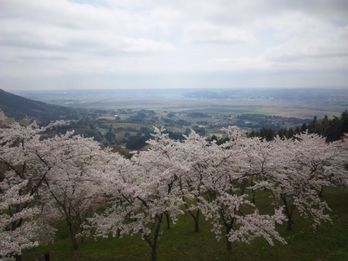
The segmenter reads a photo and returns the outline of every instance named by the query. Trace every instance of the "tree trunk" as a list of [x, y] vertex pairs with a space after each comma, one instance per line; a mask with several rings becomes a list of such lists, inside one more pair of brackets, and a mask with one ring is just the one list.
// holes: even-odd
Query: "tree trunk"
[[226, 250], [229, 252], [233, 251], [232, 250], [232, 242], [227, 239], [226, 240]]
[[50, 256], [49, 252], [46, 252], [44, 255], [44, 261], [50, 261]]
[[158, 239], [161, 225], [163, 214], [160, 215], [156, 217], [155, 225], [153, 233], [153, 238], [151, 244], [150, 243], [151, 249], [151, 261], [157, 261], [157, 251]]
[[256, 194], [254, 190], [252, 192], [252, 203], [255, 204], [256, 204], [256, 195], [254, 194]]
[[152, 246], [151, 259], [151, 261], [157, 261], [157, 245], [153, 245], [155, 246]]
[[287, 229], [288, 231], [292, 231], [293, 222], [292, 217], [292, 215], [290, 215], [286, 218], [288, 218], [287, 225]]
[[77, 240], [75, 234], [70, 234], [71, 240], [73, 251], [77, 251], [78, 249], [78, 245]]
[[319, 198], [322, 199], [323, 197], [324, 188], [322, 185], [321, 188], [319, 192]]
[[168, 212], [167, 211], [165, 215], [166, 217], [167, 229], [170, 229], [170, 216]]
[[[255, 190], [252, 190], [252, 203], [255, 204], [256, 200]], [[250, 185], [251, 187], [255, 185], [253, 181], [253, 177], [251, 177], [250, 181]]]
[[22, 261], [22, 256], [20, 255], [15, 255], [15, 261]]
[[195, 230], [193, 230], [197, 233], [201, 232], [200, 231], [199, 221], [200, 213], [198, 209], [196, 212], [196, 214], [194, 220], [195, 226]]
[[37, 259], [35, 260], [39, 261], [50, 261], [50, 256], [49, 252], [47, 252], [43, 254]]
[[188, 212], [192, 218], [194, 222], [194, 232], [199, 233], [200, 231], [200, 226], [199, 222], [200, 218], [198, 217], [200, 217], [200, 213], [199, 209], [197, 210], [195, 211], [197, 212], [189, 211]]
[[228, 240], [228, 236], [232, 228], [233, 224], [232, 222], [232, 224], [227, 226], [226, 229], [226, 249], [228, 253], [229, 251], [229, 254], [232, 250], [232, 242]]
[[67, 220], [68, 230], [69, 228], [69, 234], [72, 246], [73, 251], [79, 250], [78, 249], [78, 245], [76, 237], [76, 235], [72, 222], [69, 220]]
[[287, 230], [290, 231], [292, 230], [293, 220], [293, 206], [289, 205], [291, 204], [287, 202], [289, 201], [287, 201], [285, 196], [281, 196], [281, 198], [284, 204], [285, 209], [283, 210], [285, 210], [285, 214], [288, 220], [287, 223]]

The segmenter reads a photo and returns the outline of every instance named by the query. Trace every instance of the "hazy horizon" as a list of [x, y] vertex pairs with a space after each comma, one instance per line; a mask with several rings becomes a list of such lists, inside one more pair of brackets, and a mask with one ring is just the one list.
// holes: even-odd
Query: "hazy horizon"
[[89, 88], [68, 88], [46, 89], [42, 89], [36, 88], [30, 89], [26, 88], [10, 89], [5, 87], [1, 87], [1, 89], [7, 92], [11, 92], [14, 94], [18, 94], [28, 92], [28, 93], [43, 92], [41, 93], [48, 92], [67, 92], [94, 91], [98, 92], [99, 91], [160, 91], [171, 91], [175, 90], [182, 91], [188, 90], [200, 91], [209, 90], [213, 91], [236, 90], [246, 91], [257, 90], [259, 91], [264, 90], [275, 90], [273, 91], [282, 90], [342, 90], [348, 90], [348, 86], [336, 87], [328, 87], [330, 86], [322, 87], [300, 87], [302, 86], [294, 87], [275, 87], [277, 86], [271, 87], [261, 87], [263, 86], [257, 87], [182, 87], [171, 87], [167, 88], [159, 87], [147, 87], [129, 88], [123, 87], [97, 88], [93, 87]]

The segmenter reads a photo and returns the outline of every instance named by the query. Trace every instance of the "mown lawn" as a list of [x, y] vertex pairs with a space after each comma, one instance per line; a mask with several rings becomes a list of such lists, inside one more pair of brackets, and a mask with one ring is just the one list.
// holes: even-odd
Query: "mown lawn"
[[[207, 260], [219, 260], [223, 261], [232, 260], [311, 260], [319, 261], [330, 260], [348, 260], [348, 191], [341, 189], [331, 189], [324, 192], [324, 196], [333, 210], [332, 215], [333, 223], [323, 223], [317, 231], [313, 231], [312, 227], [307, 220], [296, 216], [294, 228], [291, 232], [286, 231], [285, 226], [280, 226], [280, 232], [289, 244], [285, 245], [277, 243], [273, 247], [268, 245], [264, 240], [255, 240], [251, 244], [235, 243], [231, 254], [227, 254], [224, 240], [217, 241], [211, 232], [208, 223], [202, 221], [200, 234], [193, 233], [193, 223], [189, 216], [182, 217], [177, 224], [172, 226], [169, 231], [163, 226], [163, 233], [160, 239], [158, 256], [160, 260], [172, 261]], [[57, 261], [82, 260], [100, 261], [105, 260], [150, 260], [150, 249], [147, 244], [138, 237], [128, 237], [120, 239], [111, 238], [96, 241], [92, 239], [81, 242], [79, 250], [74, 254], [72, 253], [68, 236], [63, 225], [59, 230], [55, 243], [48, 246], [42, 246], [25, 252], [23, 256], [24, 261], [34, 260], [43, 253], [49, 251], [52, 259]], [[260, 204], [266, 211], [267, 207], [265, 196], [258, 198]]]

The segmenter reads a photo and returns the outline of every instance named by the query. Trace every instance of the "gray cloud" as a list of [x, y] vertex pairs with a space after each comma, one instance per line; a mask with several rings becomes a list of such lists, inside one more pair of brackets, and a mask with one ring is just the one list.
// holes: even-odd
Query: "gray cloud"
[[[37, 0], [33, 1], [21, 0], [2, 0], [0, 4], [0, 84], [18, 88], [24, 81], [23, 88], [35, 88], [42, 85], [37, 79], [43, 77], [48, 86], [51, 78], [54, 86], [54, 79], [69, 79], [70, 75], [74, 75], [75, 82], [84, 82], [83, 86], [92, 87], [98, 85], [119, 87], [119, 85], [132, 87], [150, 85], [158, 85], [180, 87], [212, 83], [220, 83], [225, 86], [250, 85], [250, 78], [255, 79], [254, 85], [264, 86], [264, 79], [257, 72], [265, 72], [270, 85], [284, 86], [290, 84], [297, 86], [312, 86], [326, 82], [336, 86], [344, 86], [348, 79], [342, 72], [348, 71], [348, 1], [342, 0], [264, 0], [252, 1], [238, 0], [234, 1], [224, 0], [179, 0], [175, 1], [165, 0], [160, 1], [152, 0]], [[129, 75], [121, 81], [115, 81], [116, 75]], [[307, 77], [307, 75], [315, 75], [320, 70], [320, 77]], [[83, 77], [96, 79], [93, 81], [83, 81]], [[288, 83], [279, 81], [280, 74]], [[145, 79], [147, 84], [135, 79]], [[234, 77], [223, 76], [227, 72]], [[149, 75], [149, 77], [136, 77], [139, 75]], [[248, 77], [236, 77], [239, 75], [248, 75]], [[208, 81], [205, 75], [211, 75]], [[164, 76], [168, 77], [169, 84]]]

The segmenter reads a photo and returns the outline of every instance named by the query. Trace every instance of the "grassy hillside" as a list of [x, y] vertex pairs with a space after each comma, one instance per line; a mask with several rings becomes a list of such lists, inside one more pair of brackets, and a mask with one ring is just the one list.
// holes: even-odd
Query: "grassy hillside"
[[0, 108], [7, 116], [12, 117], [18, 119], [26, 118], [27, 117], [45, 123], [53, 120], [66, 119], [70, 119], [77, 118], [81, 111], [75, 109], [67, 108], [62, 106], [52, 105], [41, 102], [28, 99], [22, 97], [17, 95], [12, 94], [0, 89]]
[[[159, 245], [159, 260], [174, 261], [178, 260], [187, 261], [199, 260], [203, 261], [218, 260], [222, 261], [235, 260], [313, 260], [319, 261], [328, 260], [348, 260], [348, 191], [341, 189], [331, 189], [324, 192], [324, 196], [333, 210], [332, 216], [333, 224], [326, 223], [321, 225], [317, 231], [313, 231], [311, 225], [304, 219], [296, 216], [294, 229], [292, 232], [286, 231], [285, 226], [280, 228], [281, 233], [289, 244], [283, 246], [277, 242], [274, 247], [270, 246], [263, 240], [255, 240], [250, 245], [243, 243], [234, 243], [231, 255], [226, 253], [224, 241], [218, 242], [210, 231], [209, 223], [203, 222], [201, 234], [193, 233], [193, 225], [190, 218], [186, 216], [182, 217], [170, 230], [163, 228], [164, 232], [161, 237]], [[120, 239], [105, 239], [96, 241], [89, 239], [81, 243], [81, 247], [74, 256], [71, 251], [69, 239], [64, 227], [60, 225], [57, 241], [52, 245], [41, 247], [25, 252], [23, 260], [28, 261], [35, 260], [38, 256], [46, 251], [50, 252], [52, 260], [74, 260], [83, 261], [88, 260], [92, 261], [113, 260], [149, 260], [150, 250], [146, 243], [138, 237], [128, 237]], [[258, 202], [265, 213], [271, 207], [267, 205], [266, 195], [260, 195]]]

